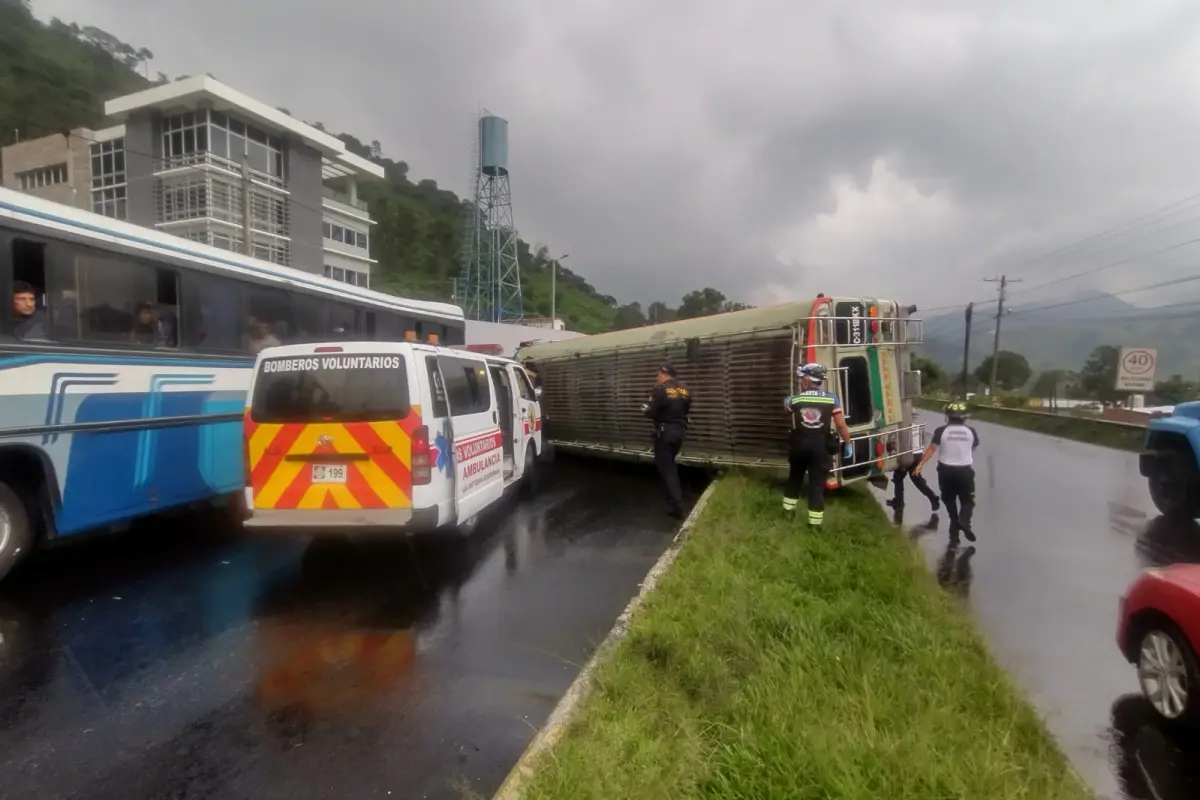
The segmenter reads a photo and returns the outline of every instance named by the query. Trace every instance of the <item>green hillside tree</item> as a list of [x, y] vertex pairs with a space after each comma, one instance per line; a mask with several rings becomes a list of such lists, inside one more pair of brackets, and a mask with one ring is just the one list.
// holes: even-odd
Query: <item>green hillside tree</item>
[[1125, 397], [1128, 393], [1115, 390], [1120, 354], [1119, 348], [1109, 345], [1100, 345], [1094, 349], [1079, 373], [1080, 386], [1089, 399], [1107, 403], [1115, 402]]
[[921, 375], [922, 393], [940, 392], [947, 390], [949, 386], [945, 370], [935, 362], [931, 360], [915, 354], [911, 360], [911, 369], [920, 371]]
[[1155, 405], [1174, 405], [1198, 399], [1200, 393], [1196, 383], [1185, 380], [1180, 374], [1174, 374], [1165, 381], [1157, 382], [1151, 397]]
[[[1005, 350], [1000, 350], [996, 357], [997, 362], [996, 375], [997, 388], [1012, 391], [1023, 387], [1032, 376], [1032, 370], [1025, 357], [1021, 354]], [[992, 369], [992, 356], [988, 356], [976, 369], [974, 373], [977, 379], [985, 386], [990, 385]]]

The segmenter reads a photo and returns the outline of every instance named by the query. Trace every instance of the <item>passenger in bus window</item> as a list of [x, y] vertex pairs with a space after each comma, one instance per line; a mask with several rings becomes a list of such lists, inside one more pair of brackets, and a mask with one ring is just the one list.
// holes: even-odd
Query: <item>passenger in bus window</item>
[[173, 320], [167, 315], [163, 314], [151, 304], [143, 302], [138, 304], [131, 338], [135, 343], [159, 347], [175, 347], [177, 343]]
[[280, 340], [274, 335], [268, 322], [251, 316], [245, 343], [245, 349], [255, 354], [268, 347], [276, 347], [281, 345]]
[[29, 284], [23, 281], [15, 281], [13, 287], [14, 327], [13, 332], [16, 337], [23, 340], [45, 340], [47, 336], [45, 314], [43, 310], [37, 308], [37, 291]]

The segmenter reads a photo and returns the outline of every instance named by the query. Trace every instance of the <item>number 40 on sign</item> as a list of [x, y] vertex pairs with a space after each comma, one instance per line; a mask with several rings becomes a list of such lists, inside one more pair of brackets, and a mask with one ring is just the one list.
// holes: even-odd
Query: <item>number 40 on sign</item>
[[1126, 347], [1121, 349], [1118, 365], [1116, 384], [1116, 390], [1142, 393], [1154, 390], [1157, 358], [1157, 351], [1153, 348]]

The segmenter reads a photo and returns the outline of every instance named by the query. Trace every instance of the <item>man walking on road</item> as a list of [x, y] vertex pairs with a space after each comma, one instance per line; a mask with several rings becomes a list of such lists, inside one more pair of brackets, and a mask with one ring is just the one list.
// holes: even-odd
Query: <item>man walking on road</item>
[[843, 456], [848, 459], [852, 454], [850, 435], [838, 397], [822, 389], [826, 373], [825, 368], [819, 364], [811, 363], [797, 368], [801, 392], [786, 398], [785, 405], [792, 414], [793, 426], [789, 436], [789, 472], [783, 499], [784, 512], [792, 512], [797, 508], [801, 486], [806, 474], [808, 479], [808, 523], [810, 528], [820, 527], [823, 523], [827, 480], [832, 464], [830, 449], [831, 424], [836, 426], [843, 444]]
[[642, 412], [654, 422], [654, 449], [655, 463], [666, 490], [669, 515], [678, 519], [683, 517], [683, 506], [682, 493], [676, 459], [685, 439], [691, 402], [689, 390], [677, 377], [677, 373], [673, 365], [667, 364], [660, 369], [657, 376], [657, 384], [648, 403], [643, 404]]
[[975, 429], [966, 424], [967, 414], [966, 403], [952, 401], [945, 409], [947, 423], [937, 428], [920, 462], [913, 470], [913, 476], [919, 476], [925, 464], [936, 452], [938, 456], [937, 471], [940, 495], [950, 521], [950, 545], [957, 545], [960, 531], [970, 543], [977, 540], [972, 528], [972, 519], [975, 502], [975, 472], [973, 468], [974, 450], [979, 446], [979, 438]]

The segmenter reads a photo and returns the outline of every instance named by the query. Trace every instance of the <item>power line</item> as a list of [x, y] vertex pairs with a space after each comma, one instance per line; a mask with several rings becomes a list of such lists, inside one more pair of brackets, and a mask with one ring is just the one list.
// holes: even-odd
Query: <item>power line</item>
[[[1162, 207], [1146, 213], [1113, 227], [1084, 237], [1076, 241], [1059, 247], [1023, 262], [1021, 266], [1030, 266], [1044, 262], [1054, 256], [1059, 256], [1070, 250], [1088, 242], [1116, 235], [1123, 235], [1153, 221], [1153, 218], [1171, 209], [1200, 199], [1200, 193], [1196, 193]], [[1172, 213], [1179, 213], [1180, 209]]]
[[1037, 306], [1024, 310], [1020, 313], [1028, 313], [1041, 311], [1101, 300], [1110, 297], [1118, 297], [1129, 294], [1188, 283], [1200, 281], [1200, 274], [1137, 287], [1094, 297], [1080, 298], [1042, 306]]
[[[1155, 218], [1172, 209], [1177, 209], [1163, 218], [1164, 220], [1186, 209], [1187, 204], [1200, 200], [1200, 192], [1141, 215], [1121, 224], [1074, 241], [1022, 262], [1025, 267], [1040, 263], [1056, 255], [1060, 255], [1089, 242], [1115, 236], [1124, 235], [1138, 228], [1154, 222]], [[1135, 256], [1041, 284], [1017, 290], [1012, 293], [1023, 293], [1086, 276], [1117, 266], [1164, 253], [1200, 241], [1200, 239], [1193, 239], [1142, 255]], [[960, 302], [923, 309], [924, 314], [961, 309], [966, 304]], [[1200, 217], [1196, 217], [1153, 231], [1151, 235], [1161, 233], [1191, 222], [1200, 221]], [[1091, 255], [1111, 249], [1115, 244], [1090, 253]], [[983, 303], [991, 298], [978, 298], [968, 302]], [[1146, 237], [1138, 237], [1137, 242]]]
[[1126, 258], [1097, 267], [1030, 287], [1023, 291], [1033, 291], [1075, 279], [1095, 274], [1111, 268], [1176, 250], [1193, 244], [1200, 243], [1200, 236], [1186, 241], [1176, 243], [1147, 254]]

